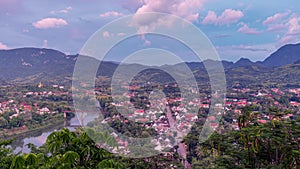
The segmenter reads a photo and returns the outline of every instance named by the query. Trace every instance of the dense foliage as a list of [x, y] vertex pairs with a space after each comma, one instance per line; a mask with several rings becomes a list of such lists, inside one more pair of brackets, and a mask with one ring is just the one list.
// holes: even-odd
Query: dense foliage
[[[12, 148], [6, 147], [11, 144], [11, 141], [4, 141], [0, 142], [0, 169], [18, 169], [29, 168], [36, 169], [34, 168], [49, 169], [69, 169], [73, 168], [80, 169], [89, 168], [93, 169], [97, 168], [102, 169], [116, 169], [131, 168], [142, 169], [148, 168], [152, 169], [161, 168], [170, 168], [170, 166], [180, 166], [180, 164], [171, 159], [166, 158], [160, 155], [154, 157], [143, 159], [131, 159], [123, 157], [119, 157], [103, 149], [101, 145], [97, 144], [82, 130], [77, 130], [76, 132], [72, 132], [65, 128], [60, 131], [54, 132], [48, 136], [46, 143], [42, 146], [38, 148], [32, 144], [26, 145], [31, 149], [31, 153], [27, 154], [13, 154]], [[113, 138], [107, 133], [97, 133], [104, 144], [112, 146], [117, 146]], [[91, 133], [95, 131], [87, 131]]]
[[280, 118], [281, 114], [277, 113], [273, 120], [264, 124], [258, 123], [251, 112], [245, 108], [242, 115], [240, 116], [239, 121], [240, 131], [224, 131], [219, 133], [215, 132], [209, 139], [203, 143], [199, 143], [198, 137], [194, 135], [190, 135], [186, 140], [188, 143], [188, 148], [190, 151], [190, 159], [193, 164], [193, 168], [197, 169], [208, 168], [274, 168], [283, 169], [296, 168], [300, 166], [300, 119], [292, 120], [284, 120]]

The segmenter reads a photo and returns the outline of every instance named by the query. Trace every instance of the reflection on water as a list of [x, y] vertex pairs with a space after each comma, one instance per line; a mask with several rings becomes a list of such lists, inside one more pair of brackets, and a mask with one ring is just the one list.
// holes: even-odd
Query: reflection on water
[[[47, 138], [52, 132], [57, 131], [63, 128], [64, 126], [63, 121], [61, 124], [57, 124], [53, 126], [50, 126], [42, 130], [31, 132], [29, 133], [31, 134], [21, 135], [12, 143], [12, 149], [13, 147], [15, 153], [21, 152], [24, 153], [29, 153], [30, 151], [26, 145], [26, 144], [31, 143], [39, 147], [40, 146], [41, 146], [45, 143]], [[80, 114], [79, 116], [73, 118], [68, 122], [68, 126], [79, 126], [81, 125], [81, 121], [77, 118], [80, 118]], [[84, 124], [86, 124], [91, 121], [92, 121], [98, 116], [97, 114], [93, 115], [89, 114], [88, 117], [85, 112]], [[73, 127], [66, 127], [71, 131], [75, 131], [75, 128]]]
[[29, 137], [22, 140], [22, 145], [15, 148], [14, 152], [16, 153], [20, 152], [25, 153], [29, 153], [30, 151], [26, 145], [29, 143], [33, 143], [34, 145], [38, 146], [38, 147], [43, 145], [46, 141], [47, 137], [54, 131], [57, 131], [55, 130], [51, 131], [42, 133], [42, 135], [35, 137]]

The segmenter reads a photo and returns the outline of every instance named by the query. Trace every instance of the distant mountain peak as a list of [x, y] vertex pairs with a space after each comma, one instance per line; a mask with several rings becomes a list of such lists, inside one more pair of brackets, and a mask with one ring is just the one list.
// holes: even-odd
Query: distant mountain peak
[[240, 58], [237, 62], [234, 63], [234, 67], [241, 67], [254, 65], [254, 61], [253, 63], [250, 59], [246, 58], [242, 58], [244, 57]]
[[242, 57], [243, 58], [241, 58], [235, 63], [242, 62], [249, 62], [253, 63], [250, 59]]
[[273, 53], [267, 58], [262, 62], [263, 65], [269, 67], [274, 67], [281, 66], [294, 63], [295, 62], [299, 60], [300, 60], [300, 43], [298, 44], [288, 44], [281, 47], [275, 52]]

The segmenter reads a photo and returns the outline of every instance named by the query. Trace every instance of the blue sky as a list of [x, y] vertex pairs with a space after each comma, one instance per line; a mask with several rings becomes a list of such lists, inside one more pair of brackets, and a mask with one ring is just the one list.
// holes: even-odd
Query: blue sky
[[[247, 57], [253, 61], [262, 60], [281, 46], [285, 44], [294, 43], [298, 43], [300, 39], [300, 2], [295, 0], [285, 1], [276, 1], [266, 0], [262, 1], [254, 0], [243, 0], [243, 1], [231, 0], [127, 0], [102, 1], [96, 0], [4, 0], [0, 0], [0, 49], [9, 49], [21, 47], [41, 47], [57, 49], [68, 54], [74, 54], [78, 53], [88, 38], [96, 31], [104, 25], [120, 17], [131, 14], [137, 14], [145, 12], [163, 12], [177, 15], [190, 21], [206, 34], [218, 51], [221, 59], [235, 61], [242, 57]], [[140, 43], [151, 45], [150, 41], [144, 40]]]

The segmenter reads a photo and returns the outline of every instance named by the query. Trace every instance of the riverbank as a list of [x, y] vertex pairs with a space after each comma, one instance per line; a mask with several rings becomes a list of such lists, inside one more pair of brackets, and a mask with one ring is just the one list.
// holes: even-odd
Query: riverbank
[[44, 130], [57, 128], [58, 129], [64, 127], [64, 119], [60, 119], [54, 118], [44, 123], [37, 127], [29, 129], [28, 128], [24, 129], [17, 130], [13, 131], [8, 130], [0, 132], [0, 140], [16, 139], [25, 138], [32, 135], [33, 136], [37, 135], [36, 134], [36, 133], [40, 133], [40, 131], [44, 131]]

